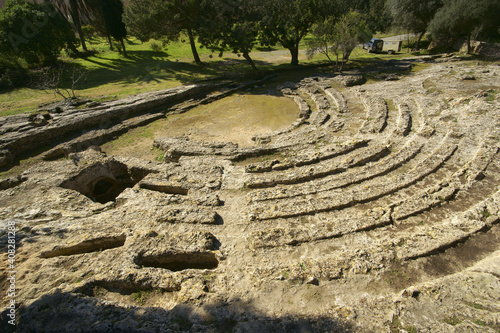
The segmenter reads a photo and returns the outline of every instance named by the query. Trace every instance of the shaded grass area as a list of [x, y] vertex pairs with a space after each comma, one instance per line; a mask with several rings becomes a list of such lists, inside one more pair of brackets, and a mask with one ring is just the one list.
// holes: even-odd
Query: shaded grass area
[[[238, 77], [255, 74], [247, 63], [241, 56], [227, 52], [220, 57], [206, 48], [198, 48], [203, 65], [198, 65], [193, 62], [190, 46], [181, 40], [171, 43], [159, 50], [153, 51], [152, 43], [160, 44], [153, 40], [143, 43], [134, 38], [129, 38], [126, 44], [128, 57], [119, 52], [120, 45], [114, 43], [114, 51], [110, 51], [108, 42], [102, 38], [94, 38], [87, 41], [92, 54], [84, 58], [72, 58], [62, 55], [61, 60], [66, 66], [79, 68], [87, 72], [85, 80], [79, 83], [75, 92], [78, 97], [96, 100], [110, 100], [143, 92], [163, 89], [225, 77]], [[304, 66], [329, 66], [325, 56], [319, 54], [309, 60], [305, 54], [305, 40], [301, 46], [300, 68], [289, 66], [290, 54], [288, 50], [277, 47], [257, 47], [251, 55], [259, 70], [257, 74], [272, 72], [296, 71]], [[45, 105], [62, 99], [50, 91], [44, 91], [31, 87], [26, 87], [0, 93], [0, 116], [34, 111], [41, 105]], [[369, 54], [365, 50], [357, 49], [352, 54], [349, 68], [362, 67], [369, 63], [401, 57], [401, 55]], [[67, 78], [63, 78], [60, 85], [64, 88], [70, 88], [72, 82]]]

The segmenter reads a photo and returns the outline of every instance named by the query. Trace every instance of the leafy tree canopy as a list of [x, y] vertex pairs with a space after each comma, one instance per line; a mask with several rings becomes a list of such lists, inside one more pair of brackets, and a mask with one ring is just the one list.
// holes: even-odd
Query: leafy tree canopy
[[261, 31], [264, 44], [272, 45], [279, 43], [291, 52], [291, 65], [298, 65], [298, 56], [299, 44], [302, 39], [309, 31], [312, 25], [320, 19], [334, 13], [335, 8], [334, 1], [320, 0], [261, 0], [259, 6], [262, 11]]
[[181, 32], [185, 32], [188, 36], [195, 61], [201, 63], [195, 44], [195, 36], [200, 27], [203, 11], [202, 6], [203, 0], [167, 0], [163, 1], [155, 0], [131, 0], [125, 11], [125, 21], [131, 33], [142, 41], [146, 41], [152, 38], [159, 39], [164, 39], [167, 41], [177, 40], [180, 36]]
[[481, 32], [490, 31], [497, 32], [500, 25], [499, 16], [500, 18], [500, 1], [496, 0], [475, 0], [473, 4], [468, 0], [444, 0], [444, 5], [436, 14], [430, 23], [429, 28], [435, 40], [439, 43], [445, 46], [449, 46], [455, 40], [459, 38], [467, 38], [468, 42], [468, 50], [470, 53], [470, 38], [478, 36]]
[[442, 0], [421, 0], [417, 1], [411, 0], [388, 0], [386, 4], [388, 10], [392, 15], [394, 26], [408, 32], [419, 34], [416, 47], [414, 47], [418, 50], [418, 45], [424, 33], [426, 32], [430, 22], [439, 8], [442, 6]]
[[256, 69], [255, 65], [249, 54], [257, 41], [259, 32], [260, 12], [257, 7], [255, 0], [216, 0], [214, 1], [206, 1], [204, 8], [204, 19], [201, 27], [199, 40], [201, 44], [214, 51], [223, 52], [228, 49], [237, 54], [241, 53], [253, 68]]
[[29, 64], [35, 65], [43, 63], [48, 63], [55, 62], [58, 56], [63, 48], [68, 48], [76, 51], [76, 39], [70, 25], [67, 21], [50, 3], [46, 2], [41, 5], [25, 0], [7, 0], [5, 6], [0, 12], [0, 53], [6, 56], [12, 56], [22, 58]]
[[124, 9], [122, 0], [87, 0], [87, 3], [93, 15], [93, 24], [97, 30], [103, 35], [108, 37], [111, 49], [112, 49], [112, 44], [109, 37], [111, 36], [121, 42], [125, 56], [126, 54], [126, 49], [123, 40], [127, 35], [126, 27], [123, 18]]
[[[316, 24], [312, 27], [312, 37], [308, 42], [308, 56], [311, 57], [317, 53], [323, 53], [332, 63], [335, 55], [335, 67], [342, 69], [344, 62], [348, 61], [351, 54], [355, 47], [361, 43], [368, 41], [372, 37], [372, 33], [367, 23], [366, 16], [355, 11], [351, 11], [337, 20], [332, 16], [328, 17], [323, 21]], [[342, 55], [340, 67], [339, 64], [339, 56]]]

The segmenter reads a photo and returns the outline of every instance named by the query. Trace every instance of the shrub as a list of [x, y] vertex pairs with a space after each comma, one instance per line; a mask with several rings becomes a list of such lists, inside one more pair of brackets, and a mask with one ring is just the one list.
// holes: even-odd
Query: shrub
[[86, 26], [82, 26], [82, 31], [86, 38], [90, 39], [95, 37], [96, 33], [96, 32], [95, 28], [91, 25], [84, 25]]
[[75, 45], [76, 39], [69, 23], [50, 3], [46, 2], [41, 5], [25, 0], [7, 0], [4, 7], [0, 12], [0, 51], [1, 57], [11, 57], [24, 59], [28, 65], [36, 65], [50, 63], [54, 63], [63, 48], [69, 48], [76, 51]]
[[150, 45], [152, 50], [153, 51], [157, 53], [161, 52], [163, 47], [162, 48], [162, 44], [158, 42], [154, 41], [152, 41]]

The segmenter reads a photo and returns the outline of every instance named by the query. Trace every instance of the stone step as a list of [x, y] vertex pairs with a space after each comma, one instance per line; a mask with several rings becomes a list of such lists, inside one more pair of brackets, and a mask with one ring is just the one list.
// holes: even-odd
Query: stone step
[[395, 129], [395, 134], [402, 136], [406, 136], [410, 133], [412, 126], [412, 119], [410, 107], [405, 103], [398, 105], [399, 113], [399, 117], [396, 130]]
[[466, 192], [476, 181], [480, 180], [484, 177], [483, 173], [492, 161], [494, 157], [499, 151], [498, 147], [492, 147], [487, 141], [483, 143], [476, 153], [473, 159], [464, 166], [455, 172], [451, 177], [444, 179], [438, 184], [426, 189], [403, 201], [394, 204], [393, 218], [396, 220], [402, 220], [429, 210], [446, 202], [453, 198], [460, 192]]
[[377, 160], [389, 154], [391, 150], [385, 145], [376, 145], [374, 146], [369, 146], [363, 149], [358, 149], [346, 155], [342, 155], [335, 161], [327, 160], [321, 161], [311, 166], [307, 165], [291, 169], [289, 168], [283, 171], [275, 171], [257, 175], [252, 175], [247, 182], [247, 188], [256, 188], [271, 187], [280, 184], [295, 184], [304, 182], [334, 174], [343, 172], [352, 167], [366, 164], [366, 163]]
[[472, 235], [499, 222], [500, 204], [500, 190], [491, 197], [460, 214], [458, 214], [438, 225], [424, 226], [418, 226], [411, 235], [400, 237], [398, 241], [404, 243], [405, 247], [401, 247], [396, 251], [398, 259], [407, 260], [414, 259], [430, 255], [450, 247], [466, 239]]
[[405, 173], [383, 178], [382, 180], [376, 178], [364, 183], [358, 184], [352, 187], [340, 189], [301, 198], [292, 198], [285, 203], [280, 200], [273, 200], [268, 202], [264, 205], [254, 205], [249, 215], [251, 220], [264, 220], [315, 214], [314, 213], [340, 209], [351, 206], [357, 203], [361, 203], [371, 201], [400, 190], [413, 184], [439, 169], [445, 161], [449, 159], [457, 149], [458, 146], [448, 134], [439, 147], [429, 156], [417, 166]]
[[[319, 223], [309, 223], [304, 225], [284, 226], [269, 228], [252, 233], [251, 242], [254, 248], [274, 247], [297, 244], [340, 237], [350, 233], [369, 230], [386, 226], [394, 223], [399, 224], [401, 220], [440, 205], [452, 198], [460, 190], [465, 190], [470, 187], [470, 183], [477, 182], [477, 176], [484, 171], [498, 152], [498, 148], [490, 146], [484, 142], [472, 161], [449, 177], [438, 184], [426, 189], [415, 195], [401, 202], [392, 204], [386, 207], [380, 207], [362, 212], [356, 216], [342, 217], [335, 217], [333, 222]], [[458, 178], [470, 179], [463, 185]]]
[[388, 113], [388, 109], [386, 101], [380, 97], [370, 96], [361, 95], [360, 97], [364, 104], [366, 109], [367, 115], [367, 119], [360, 128], [359, 132], [362, 134], [374, 134], [382, 132], [385, 128], [387, 123]]
[[328, 88], [324, 90], [324, 91], [327, 96], [331, 98], [336, 105], [337, 107], [337, 111], [340, 113], [348, 113], [349, 111], [348, 104], [347, 106], [347, 101], [344, 97], [338, 90], [332, 88]]
[[259, 195], [250, 194], [249, 197], [252, 201], [257, 201], [279, 199], [287, 198], [328, 191], [338, 188], [359, 183], [373, 178], [382, 176], [396, 169], [419, 154], [424, 144], [418, 140], [412, 140], [397, 152], [381, 159], [379, 161], [367, 164], [357, 168], [349, 168], [344, 172], [326, 177], [303, 184], [299, 186], [279, 186], [276, 188], [266, 189], [262, 189]]
[[297, 155], [289, 156], [283, 159], [276, 159], [271, 163], [267, 162], [253, 163], [245, 166], [245, 171], [249, 173], [260, 173], [281, 170], [286, 170], [295, 167], [310, 165], [348, 153], [358, 148], [366, 146], [371, 140], [349, 140], [351, 141], [343, 142], [331, 143], [318, 148], [316, 145], [293, 153]]
[[299, 225], [295, 225], [293, 228], [289, 227], [278, 227], [268, 228], [254, 232], [249, 236], [252, 248], [270, 248], [288, 245], [295, 245], [303, 243], [340, 237], [350, 233], [369, 230], [391, 224], [391, 212], [390, 208], [379, 208], [362, 213], [355, 217], [346, 217], [325, 223]]
[[[304, 281], [312, 276], [321, 280], [331, 280], [345, 278], [354, 275], [363, 275], [382, 270], [393, 262], [407, 261], [438, 254], [465, 241], [474, 234], [487, 230], [499, 222], [500, 206], [500, 190], [494, 195], [471, 208], [444, 221], [438, 226], [420, 226], [410, 231], [406, 231], [395, 234], [393, 229], [386, 229], [383, 233], [372, 236], [367, 235], [371, 228], [358, 228], [359, 219], [353, 219], [351, 226], [356, 233], [347, 232], [351, 236], [344, 242], [350, 244], [363, 244], [363, 248], [343, 247], [342, 242], [334, 243], [332, 238], [348, 235], [340, 230], [336, 233], [332, 232], [329, 238], [315, 237], [317, 226], [309, 226], [310, 230], [299, 228], [296, 235], [291, 229], [278, 228], [257, 232], [251, 235], [251, 244], [255, 251], [265, 248], [268, 252], [270, 247], [289, 246], [300, 246], [303, 242], [317, 241], [316, 247], [329, 245], [333, 250], [319, 258], [302, 255], [300, 260], [287, 260], [285, 256], [276, 255], [270, 256], [265, 268], [256, 270], [256, 279], [265, 276], [283, 280]], [[369, 221], [377, 217], [381, 218], [380, 227], [385, 227], [384, 222], [389, 220], [383, 215], [385, 211], [381, 209], [370, 216], [366, 216]], [[282, 249], [289, 254], [293, 250], [289, 247]], [[373, 221], [372, 225], [376, 228], [377, 224]], [[486, 219], [485, 212], [490, 216]], [[326, 228], [318, 227], [328, 230], [328, 224]], [[280, 251], [277, 247], [276, 252]]]

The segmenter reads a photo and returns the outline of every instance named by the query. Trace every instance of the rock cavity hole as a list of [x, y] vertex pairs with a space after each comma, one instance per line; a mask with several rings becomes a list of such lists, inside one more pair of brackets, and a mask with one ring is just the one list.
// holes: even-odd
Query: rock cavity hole
[[65, 256], [88, 253], [101, 251], [105, 250], [119, 247], [123, 246], [126, 240], [126, 235], [120, 235], [118, 236], [111, 236], [98, 238], [86, 241], [75, 245], [70, 247], [58, 248], [52, 251], [48, 251], [41, 254], [41, 258], [50, 258], [60, 256]]
[[114, 200], [127, 188], [132, 187], [145, 177], [149, 172], [149, 170], [129, 168], [124, 164], [113, 160], [106, 163], [97, 163], [80, 172], [77, 176], [63, 182], [60, 186], [64, 188], [75, 190], [88, 197], [92, 200], [103, 204]]
[[214, 269], [218, 267], [218, 261], [213, 253], [208, 252], [206, 253], [190, 253], [168, 254], [145, 256], [140, 257], [136, 262], [137, 265], [144, 267], [162, 268], [174, 271], [180, 271], [188, 269]]

